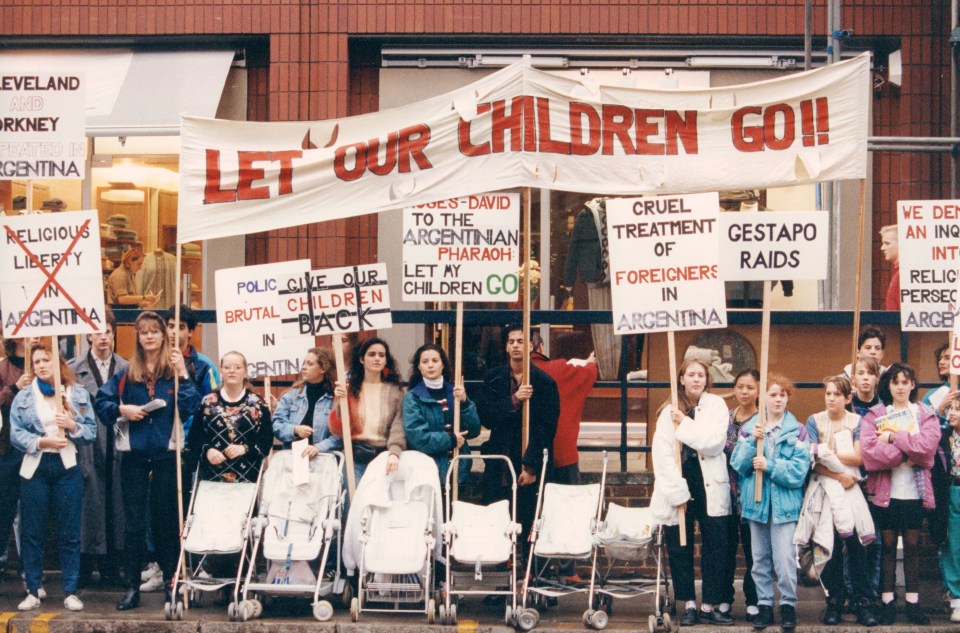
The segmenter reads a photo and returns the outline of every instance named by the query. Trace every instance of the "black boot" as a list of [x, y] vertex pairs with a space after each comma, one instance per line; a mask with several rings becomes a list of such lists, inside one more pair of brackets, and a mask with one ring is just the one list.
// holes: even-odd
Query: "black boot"
[[862, 598], [860, 601], [857, 613], [857, 623], [866, 627], [872, 627], [878, 625], [878, 619], [874, 607], [873, 601], [867, 598]]
[[772, 606], [762, 605], [758, 605], [759, 613], [754, 618], [752, 623], [755, 630], [762, 630], [774, 623], [773, 610]]
[[780, 605], [780, 623], [783, 631], [792, 631], [796, 628], [797, 622], [795, 607], [791, 605]]
[[895, 600], [891, 602], [882, 604], [880, 610], [879, 624], [886, 626], [894, 624], [896, 620], [896, 607]]
[[928, 625], [930, 622], [929, 616], [924, 612], [918, 603], [907, 602], [905, 605], [904, 614], [909, 622], [915, 625]]
[[826, 603], [826, 607], [823, 612], [822, 617], [823, 624], [833, 626], [837, 625], [842, 621], [841, 602], [834, 598], [829, 598]]
[[122, 598], [116, 606], [116, 610], [121, 611], [131, 610], [137, 608], [140, 603], [140, 592], [138, 588], [129, 587], [125, 592]]

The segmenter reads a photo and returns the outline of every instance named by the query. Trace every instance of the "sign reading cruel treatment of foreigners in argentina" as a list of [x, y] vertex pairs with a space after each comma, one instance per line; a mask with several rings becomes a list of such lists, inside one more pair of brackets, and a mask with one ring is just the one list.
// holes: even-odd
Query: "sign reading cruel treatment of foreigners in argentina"
[[957, 280], [960, 263], [960, 201], [949, 200], [929, 201], [898, 201], [897, 207], [900, 274], [901, 330], [906, 331], [952, 331], [958, 308]]
[[610, 249], [611, 280], [614, 332], [624, 334], [719, 328], [726, 327], [725, 291], [718, 274], [719, 244], [718, 230], [719, 200], [716, 193], [607, 200], [607, 220]]
[[519, 283], [518, 268], [520, 262], [519, 235], [519, 193], [491, 193], [446, 200], [403, 209], [403, 299], [407, 301], [516, 301], [518, 294]]
[[279, 279], [279, 310], [283, 336], [322, 335], [390, 328], [392, 323], [386, 265], [380, 264], [342, 267], [303, 272]]
[[802, 280], [826, 279], [828, 251], [828, 222], [826, 212], [796, 211], [775, 211], [771, 212], [724, 212], [720, 214], [720, 277], [725, 281], [770, 281], [779, 279]]
[[102, 330], [104, 309], [99, 223], [96, 211], [74, 211], [54, 214], [36, 214], [21, 216], [0, 216], [0, 313], [4, 338], [18, 338], [32, 336], [60, 336], [98, 332]]

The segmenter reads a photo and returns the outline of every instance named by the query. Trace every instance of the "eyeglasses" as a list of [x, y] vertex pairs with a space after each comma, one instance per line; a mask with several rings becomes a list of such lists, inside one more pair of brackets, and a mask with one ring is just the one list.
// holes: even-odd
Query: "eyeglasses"
[[242, 371], [247, 368], [243, 365], [224, 365], [220, 367], [222, 371]]

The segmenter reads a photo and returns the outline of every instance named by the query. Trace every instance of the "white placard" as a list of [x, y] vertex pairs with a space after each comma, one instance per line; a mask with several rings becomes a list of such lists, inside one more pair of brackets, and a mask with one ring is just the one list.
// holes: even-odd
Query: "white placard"
[[85, 175], [86, 142], [85, 133], [85, 81], [82, 73], [51, 74], [47, 73], [11, 73], [0, 71], [0, 179], [40, 179], [44, 180], [83, 179]]
[[96, 211], [73, 211], [53, 214], [36, 214], [21, 216], [0, 216], [0, 295], [0, 315], [4, 337], [17, 338], [32, 336], [58, 336], [93, 333], [103, 329], [104, 302], [99, 223]]
[[403, 212], [403, 260], [402, 297], [406, 301], [517, 301], [520, 282], [518, 271], [520, 263], [520, 196], [516, 193], [491, 193], [458, 198], [406, 208]]
[[901, 327], [902, 331], [951, 331], [954, 325], [958, 301], [958, 271], [960, 267], [960, 201], [949, 200], [927, 201], [898, 201], [897, 206], [900, 276]]
[[[950, 344], [951, 355], [949, 369], [949, 373], [953, 375], [960, 375], [960, 320], [955, 316], [954, 321], [953, 330], [951, 335]], [[960, 298], [960, 278], [958, 278], [956, 293]], [[959, 307], [955, 302], [954, 306], [955, 315]]]
[[624, 334], [720, 328], [726, 326], [725, 286], [718, 276], [719, 244], [718, 230], [719, 198], [716, 193], [607, 200], [607, 219], [610, 248], [611, 282], [614, 332]]
[[392, 324], [386, 264], [377, 264], [334, 268], [311, 271], [306, 270], [298, 274], [280, 279], [279, 298], [279, 310], [282, 323], [282, 334], [286, 336], [321, 335], [390, 328]]
[[313, 336], [285, 337], [281, 334], [281, 323], [278, 305], [278, 280], [310, 270], [309, 259], [217, 270], [215, 274], [218, 346], [222, 354], [232, 350], [243, 352], [247, 361], [249, 378], [295, 374], [300, 373], [300, 362], [306, 350], [314, 346]]
[[726, 281], [763, 281], [783, 279], [796, 280], [818, 280], [826, 278], [828, 255], [828, 218], [826, 212], [795, 211], [791, 212], [778, 211], [774, 212], [724, 212], [719, 215], [720, 235], [720, 278]]

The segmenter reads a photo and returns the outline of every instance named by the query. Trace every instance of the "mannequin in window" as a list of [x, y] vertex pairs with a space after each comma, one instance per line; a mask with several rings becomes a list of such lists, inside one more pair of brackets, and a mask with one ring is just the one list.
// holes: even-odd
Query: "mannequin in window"
[[176, 257], [159, 249], [155, 249], [150, 253], [145, 255], [142, 266], [137, 275], [138, 286], [142, 295], [152, 295], [157, 298], [152, 306], [153, 310], [166, 310], [172, 307], [177, 301], [176, 292]]

